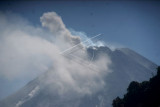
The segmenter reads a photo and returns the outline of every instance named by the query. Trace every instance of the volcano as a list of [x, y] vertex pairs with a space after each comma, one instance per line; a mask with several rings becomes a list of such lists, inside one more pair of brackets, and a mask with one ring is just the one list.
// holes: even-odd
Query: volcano
[[22, 88], [15, 93], [0, 101], [0, 107], [111, 107], [112, 101], [112, 100], [118, 96], [122, 96], [125, 93], [128, 86], [131, 81], [136, 81], [140, 82], [145, 80], [149, 80], [152, 76], [156, 74], [156, 70], [157, 65], [130, 49], [126, 48], [120, 48], [113, 50], [112, 50], [106, 46], [102, 46], [104, 47], [91, 47], [87, 49], [88, 54], [91, 56], [94, 51], [94, 55], [95, 59], [100, 54], [105, 54], [109, 56], [112, 62], [111, 66], [109, 67], [113, 70], [109, 74], [105, 76], [104, 80], [105, 82], [105, 86], [100, 90], [94, 93], [85, 95], [79, 95], [77, 96], [75, 92], [67, 92], [66, 94], [60, 95], [57, 92], [58, 88], [52, 88], [50, 87], [54, 86], [54, 82], [52, 83], [47, 83], [46, 85], [46, 78], [51, 78], [50, 71], [46, 72], [38, 77], [31, 81]]

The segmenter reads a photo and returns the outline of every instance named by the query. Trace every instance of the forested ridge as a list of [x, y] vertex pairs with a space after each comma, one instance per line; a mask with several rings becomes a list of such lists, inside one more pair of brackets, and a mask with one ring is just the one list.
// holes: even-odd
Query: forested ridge
[[127, 89], [127, 93], [125, 94], [123, 98], [118, 97], [114, 99], [112, 104], [113, 106], [114, 107], [160, 107], [160, 65], [157, 69], [157, 74], [148, 81], [144, 81], [141, 83], [134, 81], [131, 82]]

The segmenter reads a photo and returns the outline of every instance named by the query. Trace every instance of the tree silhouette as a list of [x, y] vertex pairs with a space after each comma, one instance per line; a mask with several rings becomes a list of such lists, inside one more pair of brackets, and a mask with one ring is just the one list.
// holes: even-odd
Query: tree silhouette
[[113, 107], [160, 107], [160, 65], [157, 69], [157, 75], [153, 77], [148, 81], [145, 81], [141, 83], [135, 81], [131, 82], [127, 89], [127, 92], [122, 99], [118, 97], [112, 101], [114, 102], [112, 103]]

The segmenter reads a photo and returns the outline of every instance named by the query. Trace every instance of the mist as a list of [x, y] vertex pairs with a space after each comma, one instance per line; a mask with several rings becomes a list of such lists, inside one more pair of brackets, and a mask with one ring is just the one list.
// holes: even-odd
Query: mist
[[[63, 22], [61, 17], [57, 13], [53, 12], [47, 12], [43, 14], [40, 18], [40, 23], [41, 21], [42, 26], [35, 26], [29, 22], [24, 18], [16, 14], [9, 12], [8, 13], [0, 12], [0, 72], [0, 76], [4, 78], [5, 80], [10, 81], [19, 81], [24, 80], [29, 81], [46, 72], [50, 72], [50, 75], [45, 79], [45, 84], [53, 83], [54, 85], [50, 87], [57, 91], [59, 96], [68, 94], [72, 95], [68, 92], [76, 93], [76, 95], [80, 97], [87, 94], [91, 94], [95, 93], [100, 90], [106, 85], [104, 79], [105, 76], [112, 71], [109, 67], [112, 63], [110, 59], [107, 55], [101, 55], [97, 58], [95, 60], [91, 60], [87, 52], [87, 46], [82, 43], [82, 36], [79, 35], [78, 31], [72, 31], [67, 28]], [[66, 53], [60, 54], [65, 50], [76, 45], [80, 44], [73, 49], [68, 51], [75, 51], [71, 53]], [[33, 97], [32, 93], [28, 95]], [[90, 46], [97, 46], [95, 44]], [[92, 40], [89, 41], [93, 44]], [[85, 33], [85, 37], [88, 38], [86, 35]], [[100, 41], [96, 43], [100, 43]]]

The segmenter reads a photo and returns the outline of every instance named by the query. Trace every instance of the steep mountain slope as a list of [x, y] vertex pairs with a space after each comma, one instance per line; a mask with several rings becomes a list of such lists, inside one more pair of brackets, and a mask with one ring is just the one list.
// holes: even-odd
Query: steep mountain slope
[[107, 47], [96, 47], [92, 48], [88, 49], [89, 56], [90, 54], [91, 58], [94, 52], [94, 59], [95, 59], [101, 54], [107, 54], [110, 58], [112, 62], [111, 68], [113, 72], [112, 72], [105, 77], [105, 87], [99, 91], [95, 93], [86, 95], [77, 95], [77, 93], [73, 91], [70, 91], [62, 95], [59, 95], [56, 90], [59, 90], [55, 88], [50, 88], [53, 86], [54, 82], [47, 83], [45, 78], [52, 78], [52, 75], [50, 75], [50, 71], [47, 72], [30, 82], [24, 87], [14, 94], [8, 97], [0, 102], [0, 107], [110, 107], [113, 99], [117, 96], [122, 96], [126, 91], [126, 89], [128, 85], [131, 81], [136, 81], [140, 82], [146, 80], [147, 80], [155, 74], [157, 72], [153, 72], [153, 69], [156, 69], [157, 65], [156, 65], [142, 56], [131, 50], [126, 48], [117, 49], [113, 51], [111, 50]]

